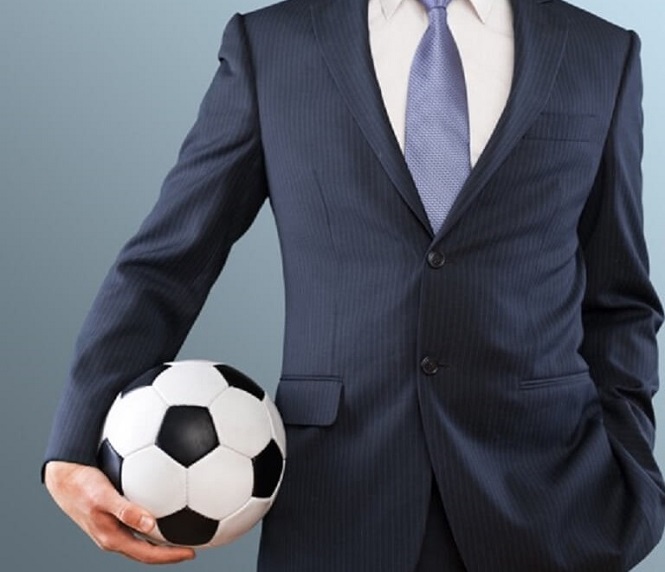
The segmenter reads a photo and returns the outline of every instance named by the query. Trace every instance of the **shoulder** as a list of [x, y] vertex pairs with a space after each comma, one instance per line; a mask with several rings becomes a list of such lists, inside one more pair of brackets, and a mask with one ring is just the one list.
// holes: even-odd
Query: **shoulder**
[[637, 47], [639, 52], [639, 38], [636, 33], [577, 6], [563, 0], [550, 0], [553, 9], [557, 10], [568, 21], [568, 35], [567, 50], [571, 53], [586, 60], [590, 66], [598, 66], [605, 69], [622, 69], [628, 57]]
[[326, 2], [329, 0], [284, 0], [244, 14], [245, 19], [249, 25], [264, 26], [270, 26], [274, 27], [291, 21], [308, 20], [312, 7]]
[[249, 12], [234, 17], [240, 20], [252, 53], [263, 62], [286, 57], [284, 51], [288, 52], [291, 59], [295, 52], [311, 49], [313, 37], [311, 10], [332, 0], [286, 0]]
[[603, 18], [589, 11], [562, 0], [547, 0], [552, 2], [554, 8], [560, 12], [568, 20], [570, 27], [571, 33], [585, 34], [596, 41], [607, 41], [621, 44], [626, 43], [630, 43], [633, 32], [617, 24]]

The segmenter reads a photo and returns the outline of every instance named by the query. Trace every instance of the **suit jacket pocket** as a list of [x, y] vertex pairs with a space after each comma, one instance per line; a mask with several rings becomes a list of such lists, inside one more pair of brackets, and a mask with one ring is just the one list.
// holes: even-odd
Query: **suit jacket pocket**
[[599, 122], [596, 116], [589, 114], [572, 114], [550, 113], [541, 113], [529, 127], [524, 136], [525, 139], [536, 140], [552, 140], [586, 142], [594, 140], [599, 136]]
[[520, 389], [525, 390], [529, 390], [554, 387], [588, 383], [594, 383], [591, 379], [588, 371], [584, 371], [577, 373], [558, 377], [524, 380], [520, 381], [519, 384]]
[[284, 423], [290, 425], [330, 426], [335, 422], [338, 412], [342, 389], [342, 378], [337, 376], [303, 376], [283, 375], [280, 380], [277, 390], [275, 401]]

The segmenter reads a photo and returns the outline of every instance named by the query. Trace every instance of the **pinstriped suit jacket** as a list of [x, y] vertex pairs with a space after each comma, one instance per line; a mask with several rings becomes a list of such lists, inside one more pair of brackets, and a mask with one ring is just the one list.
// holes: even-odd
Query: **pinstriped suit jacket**
[[292, 0], [231, 20], [220, 48], [220, 66], [154, 210], [122, 252], [101, 289], [79, 338], [71, 377], [56, 417], [47, 457], [94, 464], [98, 429], [115, 392], [140, 372], [174, 357], [223, 265], [232, 244], [246, 230], [266, 197], [275, 215], [283, 256], [286, 302], [283, 374], [276, 397], [288, 430], [289, 459], [283, 489], [263, 528], [259, 569], [266, 572], [408, 572], [418, 557], [433, 474], [466, 567], [472, 572], [559, 571], [609, 572], [629, 569], [654, 546], [663, 531], [665, 489], [653, 456], [654, 420], [651, 399], [658, 386], [655, 334], [663, 314], [649, 281], [641, 211], [641, 86], [638, 37], [558, 0], [513, 0], [516, 53], [515, 81], [506, 110], [443, 228], [434, 236], [384, 111], [369, 52], [365, 0]]

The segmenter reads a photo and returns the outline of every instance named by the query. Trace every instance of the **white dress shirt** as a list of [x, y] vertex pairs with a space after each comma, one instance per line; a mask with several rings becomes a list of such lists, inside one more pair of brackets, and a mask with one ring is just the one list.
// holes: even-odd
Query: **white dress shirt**
[[[448, 23], [459, 50], [464, 71], [469, 109], [470, 131], [470, 151], [471, 165], [475, 164], [486, 145], [505, 107], [511, 87], [514, 64], [514, 38], [512, 12], [509, 0], [453, 0], [448, 7]], [[369, 0], [368, 13], [370, 46], [377, 78], [388, 115], [400, 147], [404, 150], [406, 105], [410, 67], [418, 45], [428, 25], [428, 14], [419, 0]]]

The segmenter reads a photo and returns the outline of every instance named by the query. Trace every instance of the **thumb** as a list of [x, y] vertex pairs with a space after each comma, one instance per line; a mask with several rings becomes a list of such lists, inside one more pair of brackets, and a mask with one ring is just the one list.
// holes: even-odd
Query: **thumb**
[[116, 492], [116, 498], [113, 504], [112, 512], [117, 519], [128, 527], [143, 533], [148, 533], [155, 527], [155, 520], [153, 516], [138, 505], [132, 503]]

